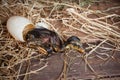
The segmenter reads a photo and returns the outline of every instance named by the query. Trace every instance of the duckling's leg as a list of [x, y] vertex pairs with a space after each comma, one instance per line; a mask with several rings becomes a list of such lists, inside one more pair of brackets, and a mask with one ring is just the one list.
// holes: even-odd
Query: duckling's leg
[[48, 52], [43, 48], [39, 46], [38, 48], [37, 46], [37, 48], [39, 52], [40, 53], [44, 55], [48, 55]]

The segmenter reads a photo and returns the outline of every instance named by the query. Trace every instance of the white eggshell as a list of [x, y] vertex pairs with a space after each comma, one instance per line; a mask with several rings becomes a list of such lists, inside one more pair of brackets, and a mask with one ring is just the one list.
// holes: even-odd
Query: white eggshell
[[23, 31], [26, 26], [30, 24], [32, 24], [32, 22], [28, 19], [24, 17], [18, 16], [13, 16], [9, 18], [7, 22], [7, 28], [11, 35], [17, 40], [24, 42], [23, 35]]
[[47, 23], [43, 22], [38, 22], [37, 24], [36, 22], [36, 26], [35, 24], [36, 28], [43, 28], [50, 29], [50, 27]]

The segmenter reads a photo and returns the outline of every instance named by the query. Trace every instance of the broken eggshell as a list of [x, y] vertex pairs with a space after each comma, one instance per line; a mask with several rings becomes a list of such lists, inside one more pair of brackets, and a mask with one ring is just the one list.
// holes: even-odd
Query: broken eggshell
[[45, 28], [50, 29], [50, 26], [46, 23], [42, 21], [37, 23], [36, 22], [36, 26], [35, 24], [36, 28], [41, 28], [41, 27]]
[[45, 27], [43, 28], [48, 28], [48, 26], [45, 26], [48, 24], [42, 23], [44, 22], [37, 24], [37, 27], [35, 27], [33, 23], [28, 19], [24, 17], [20, 16], [13, 16], [9, 18], [7, 22], [7, 28], [10, 34], [17, 40], [23, 42], [25, 42], [25, 37], [28, 32], [36, 28], [42, 28]]

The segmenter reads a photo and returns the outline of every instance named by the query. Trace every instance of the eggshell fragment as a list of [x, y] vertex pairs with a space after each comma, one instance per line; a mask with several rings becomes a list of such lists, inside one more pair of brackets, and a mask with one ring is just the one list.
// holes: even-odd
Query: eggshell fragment
[[43, 28], [50, 29], [50, 27], [47, 23], [43, 22], [39, 22], [36, 24], [36, 28]]
[[[7, 28], [9, 32], [17, 40], [24, 42], [25, 41], [23, 36], [24, 36], [24, 33], [27, 33], [26, 31], [29, 31], [29, 29], [32, 29], [35, 28], [31, 21], [28, 19], [24, 17], [21, 17], [21, 16], [13, 16], [8, 19], [8, 21], [7, 21]], [[24, 29], [26, 29], [24, 30]], [[25, 31], [25, 30], [27, 30]], [[23, 33], [23, 32], [25, 32]]]

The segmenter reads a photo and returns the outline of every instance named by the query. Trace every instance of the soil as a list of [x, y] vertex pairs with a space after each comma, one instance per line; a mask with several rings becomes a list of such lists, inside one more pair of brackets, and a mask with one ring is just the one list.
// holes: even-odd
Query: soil
[[120, 8], [118, 8], [120, 5], [120, 1], [118, 0], [100, 0], [100, 2], [97, 2], [93, 4], [90, 8], [90, 9], [95, 10], [99, 10], [105, 12], [109, 14], [116, 14], [120, 15]]

